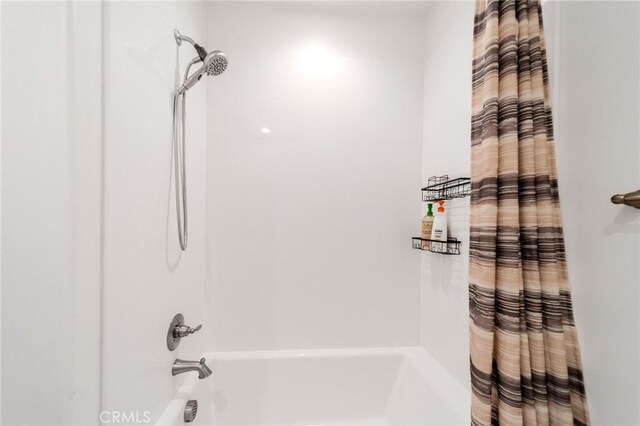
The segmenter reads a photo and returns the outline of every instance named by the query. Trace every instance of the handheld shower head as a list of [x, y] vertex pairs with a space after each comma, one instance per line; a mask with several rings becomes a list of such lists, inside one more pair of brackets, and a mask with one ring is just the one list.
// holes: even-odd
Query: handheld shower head
[[223, 52], [218, 50], [214, 50], [207, 55], [204, 60], [204, 65], [206, 66], [208, 75], [220, 75], [226, 70], [228, 63], [226, 56]]
[[[190, 61], [186, 68], [183, 83], [174, 95], [173, 108], [173, 140], [175, 168], [176, 206], [179, 244], [182, 250], [186, 250], [188, 229], [187, 212], [186, 166], [185, 157], [185, 122], [186, 92], [198, 82], [204, 74], [211, 75], [220, 75], [226, 70], [228, 63], [226, 56], [223, 52], [216, 50], [209, 52], [189, 37], [181, 35], [177, 29], [174, 32], [174, 38], [179, 47], [184, 40], [194, 47], [198, 55]], [[189, 75], [190, 68], [199, 62], [203, 62], [198, 70]]]
[[189, 76], [186, 76], [183, 84], [178, 91], [178, 94], [183, 94], [197, 83], [205, 73], [210, 76], [212, 75], [216, 76], [221, 74], [226, 70], [228, 63], [226, 56], [222, 51], [214, 50], [207, 54], [204, 59], [201, 67]]

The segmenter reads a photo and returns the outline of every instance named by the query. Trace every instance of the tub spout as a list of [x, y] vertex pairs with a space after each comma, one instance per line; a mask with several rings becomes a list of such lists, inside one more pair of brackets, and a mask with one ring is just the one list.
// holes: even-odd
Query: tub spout
[[211, 369], [205, 364], [205, 358], [201, 358], [200, 361], [189, 361], [178, 359], [177, 358], [172, 366], [172, 375], [175, 376], [186, 372], [193, 371], [197, 371], [199, 379], [203, 379], [210, 376], [212, 373]]

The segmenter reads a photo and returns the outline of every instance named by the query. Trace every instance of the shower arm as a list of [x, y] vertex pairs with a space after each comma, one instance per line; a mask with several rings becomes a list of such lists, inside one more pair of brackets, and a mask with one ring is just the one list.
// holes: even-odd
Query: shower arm
[[181, 47], [182, 41], [186, 41], [194, 46], [196, 45], [195, 41], [191, 38], [187, 36], [181, 35], [179, 31], [176, 28], [174, 31], [174, 36], [179, 47], [180, 45]]
[[206, 57], [207, 53], [206, 49], [197, 44], [193, 39], [187, 36], [181, 35], [177, 29], [174, 29], [174, 37], [176, 42], [178, 46], [181, 46], [183, 40], [189, 43], [194, 47], [198, 54], [202, 61]]

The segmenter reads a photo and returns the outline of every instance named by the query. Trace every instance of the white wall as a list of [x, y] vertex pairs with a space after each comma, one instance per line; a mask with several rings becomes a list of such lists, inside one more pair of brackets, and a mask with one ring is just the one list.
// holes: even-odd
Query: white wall
[[96, 3], [34, 3], [2, 2], [2, 9], [2, 314], [2, 424], [95, 424], [100, 402], [99, 384], [100, 376], [100, 93], [100, 6]]
[[574, 297], [575, 315], [582, 349], [586, 384], [593, 424], [640, 425], [640, 286], [640, 211], [611, 204], [608, 199], [614, 194], [634, 191], [640, 187], [640, 3], [617, 1], [578, 2], [574, 1], [548, 1], [544, 10], [551, 42], [552, 87], [554, 92], [559, 178], [566, 237], [569, 271]]
[[[412, 251], [410, 239], [420, 219], [416, 206], [420, 184], [423, 64], [421, 4], [328, 3], [228, 3], [210, 4], [208, 48], [226, 51], [230, 66], [222, 76], [209, 79], [208, 162], [208, 268], [213, 291], [213, 308], [208, 322], [214, 326], [213, 350], [228, 350], [418, 345], [419, 338], [419, 254]], [[262, 127], [270, 128], [271, 134], [261, 134]]]
[[[430, 176], [447, 174], [451, 177], [470, 177], [471, 64], [473, 31], [474, 1], [459, 2], [432, 2], [426, 16], [424, 88], [423, 187]], [[447, 201], [450, 235], [461, 240], [461, 256], [445, 256], [424, 252], [422, 256], [421, 297], [421, 345], [463, 384], [469, 388], [468, 288], [468, 238], [469, 198]], [[423, 203], [423, 216], [427, 205]]]
[[[175, 358], [198, 359], [201, 353], [212, 348], [206, 334], [212, 331], [204, 315], [205, 283], [206, 85], [212, 82], [204, 79], [187, 93], [187, 171], [190, 233], [188, 250], [182, 254], [178, 246], [171, 165], [172, 99], [178, 77], [196, 52], [186, 43], [178, 50], [172, 34], [175, 28], [199, 41], [205, 38], [205, 2], [113, 2], [104, 4], [104, 130], [104, 371], [104, 409], [140, 413], [149, 411], [154, 422], [185, 376], [171, 377], [171, 364]], [[185, 339], [174, 353], [166, 349], [166, 332], [173, 315], [181, 311], [190, 325], [205, 324], [202, 332]]]

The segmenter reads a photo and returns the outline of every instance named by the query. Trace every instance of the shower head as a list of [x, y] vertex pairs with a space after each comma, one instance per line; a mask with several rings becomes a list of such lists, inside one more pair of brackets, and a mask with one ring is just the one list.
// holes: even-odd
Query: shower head
[[[222, 51], [216, 50], [207, 53], [206, 49], [199, 45], [192, 38], [180, 34], [177, 28], [174, 32], [174, 37], [178, 46], [180, 46], [183, 40], [193, 45], [199, 57], [194, 58], [188, 65], [183, 84], [178, 91], [177, 95], [183, 94], [197, 83], [204, 74], [211, 75], [220, 75], [226, 70], [228, 63], [226, 56]], [[198, 62], [202, 62], [202, 66], [192, 74], [188, 76], [188, 71], [190, 67]]]
[[[202, 66], [190, 75], [185, 75], [185, 79], [177, 94], [183, 94], [197, 83], [204, 74], [217, 76], [221, 74], [226, 70], [228, 63], [226, 56], [222, 51], [214, 50], [207, 54], [202, 61]], [[202, 60], [198, 57], [191, 61], [190, 66]]]
[[203, 62], [206, 69], [207, 74], [216, 76], [222, 74], [226, 70], [228, 63], [226, 56], [223, 52], [218, 50], [215, 50], [209, 53], [208, 53]]

